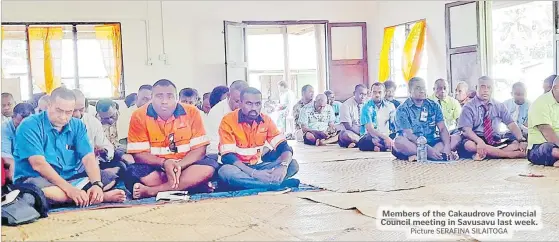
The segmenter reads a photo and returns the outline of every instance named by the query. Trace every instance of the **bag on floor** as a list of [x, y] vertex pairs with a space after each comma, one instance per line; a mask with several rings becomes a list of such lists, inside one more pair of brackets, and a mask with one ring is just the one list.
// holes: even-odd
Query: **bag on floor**
[[30, 223], [40, 218], [43, 218], [48, 216], [49, 205], [45, 196], [41, 189], [31, 184], [20, 184], [16, 185], [9, 185], [2, 187], [2, 225], [16, 226], [22, 224]]

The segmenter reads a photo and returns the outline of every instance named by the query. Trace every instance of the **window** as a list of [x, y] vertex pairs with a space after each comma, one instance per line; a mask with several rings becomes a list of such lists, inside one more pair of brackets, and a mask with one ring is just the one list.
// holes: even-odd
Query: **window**
[[[392, 42], [390, 57], [390, 79], [396, 83], [397, 87], [395, 97], [408, 97], [408, 88], [407, 83], [404, 79], [402, 72], [402, 56], [404, 45], [409, 34], [416, 22], [404, 23], [406, 24], [397, 25], [394, 31], [394, 36]], [[416, 76], [420, 77], [427, 80], [427, 45], [425, 44], [423, 50], [421, 65]], [[427, 43], [427, 39], [425, 36], [425, 42], [423, 43]]]
[[[5, 78], [20, 78], [21, 96], [23, 100], [29, 99], [32, 94], [42, 92], [42, 85], [44, 85], [44, 39], [36, 39], [30, 36], [37, 27], [52, 27], [58, 29], [62, 28], [61, 38], [54, 38], [48, 41], [51, 52], [54, 76], [60, 78], [60, 84], [70, 89], [78, 88], [83, 91], [86, 97], [90, 99], [109, 98], [120, 98], [124, 97], [122, 68], [120, 24], [116, 23], [57, 23], [47, 24], [43, 23], [37, 24], [25, 23], [21, 24], [9, 23], [3, 23], [4, 39], [2, 43], [2, 70]], [[104, 26], [114, 26], [118, 31], [112, 32], [116, 38], [106, 40], [100, 32]], [[118, 86], [113, 85], [112, 78], [119, 82]]]
[[533, 101], [543, 93], [543, 80], [554, 72], [554, 59], [553, 44], [554, 38], [553, 9], [553, 1], [518, 2], [508, 1], [494, 1], [492, 5], [491, 19], [492, 23], [492, 51], [491, 74], [495, 79], [495, 95], [495, 99], [502, 101], [512, 98], [510, 93], [514, 82], [523, 82], [527, 88], [527, 98]]

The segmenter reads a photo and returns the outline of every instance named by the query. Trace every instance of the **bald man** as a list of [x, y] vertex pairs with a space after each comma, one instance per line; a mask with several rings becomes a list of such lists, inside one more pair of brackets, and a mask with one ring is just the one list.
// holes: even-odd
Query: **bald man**
[[328, 144], [332, 144], [338, 142], [338, 133], [335, 127], [335, 114], [332, 106], [328, 105], [328, 97], [324, 94], [318, 94], [315, 99], [315, 101], [303, 106], [300, 113], [298, 122], [300, 125], [303, 132], [303, 140], [305, 144], [310, 145], [322, 146]]
[[47, 95], [42, 96], [38, 101], [36, 111], [35, 109], [36, 113], [39, 113], [46, 110], [49, 104], [49, 99], [50, 95], [47, 94]]
[[[504, 104], [498, 102], [492, 98], [494, 83], [493, 79], [484, 75], [478, 81], [476, 96], [463, 107], [463, 111], [459, 118], [458, 127], [463, 133], [463, 141], [458, 150], [459, 154], [462, 158], [472, 158], [475, 160], [482, 160], [486, 158], [525, 158], [526, 154], [527, 142], [518, 126], [512, 118]], [[512, 133], [512, 138], [504, 138], [499, 133], [500, 123], [504, 123]]]
[[449, 88], [448, 82], [444, 79], [436, 79], [433, 89], [433, 94], [430, 99], [440, 104], [442, 111], [445, 123], [450, 132], [453, 133], [452, 131], [456, 128], [457, 122], [462, 110], [462, 107], [458, 101], [452, 97], [448, 95], [448, 86]]
[[541, 165], [559, 167], [559, 80], [555, 79], [550, 91], [544, 94], [535, 100], [530, 109], [528, 115], [528, 160], [534, 164]]

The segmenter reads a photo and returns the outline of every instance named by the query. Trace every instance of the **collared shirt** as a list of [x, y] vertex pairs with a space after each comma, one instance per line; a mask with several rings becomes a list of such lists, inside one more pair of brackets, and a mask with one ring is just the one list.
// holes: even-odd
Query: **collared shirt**
[[333, 111], [334, 109], [335, 119], [335, 124], [340, 124], [340, 112], [342, 104], [342, 103], [338, 101], [334, 101], [332, 105]]
[[131, 119], [132, 113], [138, 109], [138, 107], [134, 105], [127, 109], [125, 104], [119, 106], [122, 108], [119, 111], [119, 117], [117, 123], [117, 131], [121, 131], [116, 133], [118, 133], [118, 140], [120, 140], [128, 137], [128, 131]]
[[205, 146], [209, 144], [209, 140], [206, 135], [205, 129], [199, 111], [195, 106], [178, 103], [171, 117], [167, 120], [162, 120], [155, 111], [152, 104], [145, 105], [134, 112], [132, 115], [128, 137], [127, 149], [130, 154], [147, 152], [158, 157], [166, 159], [182, 159], [192, 150]]
[[391, 129], [391, 125], [394, 121], [396, 109], [393, 103], [385, 100], [382, 100], [379, 106], [371, 99], [363, 107], [361, 118], [361, 136], [367, 133], [365, 125], [372, 123], [375, 129], [384, 135], [388, 135], [395, 132]]
[[401, 102], [395, 99], [390, 100], [391, 104], [392, 102], [397, 109], [401, 104]]
[[529, 101], [524, 101], [526, 102], [521, 105], [519, 105], [514, 102], [514, 99], [509, 99], [502, 104], [504, 104], [513, 120], [520, 126], [525, 126], [528, 120], [528, 114], [530, 106], [531, 105]]
[[470, 101], [472, 99], [470, 97], [466, 97], [466, 98], [460, 101], [461, 100], [458, 100], [461, 106], [463, 107], [466, 103]]
[[301, 125], [305, 125], [308, 129], [318, 131], [327, 132], [330, 123], [334, 124], [335, 120], [335, 116], [333, 108], [329, 105], [326, 105], [321, 112], [317, 112], [314, 105], [314, 101], [302, 107], [299, 118], [299, 122]]
[[22, 121], [16, 131], [14, 158], [16, 166], [15, 171], [14, 180], [25, 177], [40, 177], [39, 173], [33, 169], [28, 160], [30, 156], [43, 156], [46, 160], [62, 178], [67, 179], [77, 174], [81, 166], [83, 157], [93, 152], [92, 146], [89, 141], [85, 124], [77, 118], [71, 118], [68, 124], [65, 125], [60, 132], [50, 123], [47, 112], [42, 112], [31, 116]]
[[[469, 127], [479, 136], [483, 136], [484, 132], [483, 120], [485, 114], [484, 105], [481, 99], [476, 96], [469, 102], [463, 106], [463, 110], [460, 116], [458, 124], [458, 128], [461, 129], [465, 127]], [[501, 123], [508, 125], [514, 121], [511, 117], [507, 109], [504, 104], [500, 103], [493, 99], [488, 102], [489, 112], [489, 116], [492, 121], [492, 128], [495, 134], [499, 133]]]
[[84, 113], [81, 120], [85, 125], [87, 129], [87, 133], [88, 135], [89, 141], [93, 148], [98, 147], [107, 150], [107, 155], [110, 161], [114, 155], [114, 147], [113, 145], [106, 136], [103, 127], [101, 123], [97, 118], [92, 115], [88, 113]]
[[547, 142], [547, 141], [543, 135], [536, 126], [544, 124], [550, 125], [555, 133], [559, 136], [559, 104], [553, 96], [553, 92], [551, 91], [544, 94], [537, 98], [533, 103], [529, 111], [528, 118], [528, 140], [529, 148], [536, 144], [541, 144]]
[[218, 103], [213, 107], [211, 109], [206, 118], [204, 122], [210, 142], [210, 144], [207, 148], [207, 153], [215, 154], [219, 152], [218, 149], [220, 139], [219, 136], [219, 127], [222, 120], [224, 116], [233, 111], [229, 106], [228, 99], [224, 99]]
[[438, 99], [434, 94], [429, 98], [432, 100], [438, 103], [441, 107], [442, 112], [444, 117], [446, 126], [447, 126], [448, 130], [452, 130], [456, 128], [457, 124], [457, 120], [460, 116], [462, 109], [462, 107], [458, 101], [452, 97], [448, 96], [444, 99]]
[[[300, 130], [301, 128], [299, 121], [299, 120], [301, 109], [307, 104], [303, 103], [303, 100], [300, 100], [294, 105], [293, 110], [293, 115], [295, 122], [295, 130]], [[308, 103], [312, 103], [312, 100], [311, 102]]]
[[340, 112], [340, 122], [345, 123], [343, 122], [348, 123], [353, 127], [358, 129], [360, 126], [360, 120], [361, 110], [363, 106], [363, 104], [358, 104], [355, 99], [356, 98], [352, 97], [347, 100], [342, 104]]
[[[438, 138], [437, 129], [437, 124], [440, 122], [444, 122], [444, 119], [440, 105], [429, 99], [425, 99], [421, 107], [415, 105], [411, 98], [409, 98], [396, 109], [396, 130], [400, 136], [402, 135], [404, 130], [411, 129], [416, 137], [424, 136], [428, 141], [432, 141]], [[422, 113], [424, 113], [425, 119], [421, 119]]]
[[251, 120], [245, 117], [239, 109], [226, 115], [223, 119], [219, 128], [220, 144], [219, 148], [223, 163], [233, 163], [235, 158], [245, 163], [251, 165], [257, 164], [261, 162], [262, 151], [267, 141], [273, 149], [282, 154], [286, 150], [287, 144], [285, 136], [280, 132], [275, 124], [269, 116], [265, 114], [261, 114], [256, 120]]
[[2, 135], [1, 140], [1, 157], [13, 159], [13, 154], [14, 146], [13, 148], [15, 137], [16, 129], [12, 120], [8, 120], [4, 122], [3, 122], [1, 126], [1, 131]]

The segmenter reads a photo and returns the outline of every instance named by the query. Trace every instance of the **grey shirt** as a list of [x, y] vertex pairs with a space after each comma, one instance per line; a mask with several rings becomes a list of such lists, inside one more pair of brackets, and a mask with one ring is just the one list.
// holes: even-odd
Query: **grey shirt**
[[[458, 121], [458, 128], [470, 127], [478, 136], [483, 136], [484, 130], [483, 121], [485, 113], [485, 110], [483, 106], [483, 102], [476, 96], [469, 102], [464, 105], [462, 112]], [[511, 116], [504, 104], [500, 103], [493, 99], [488, 102], [489, 116], [492, 122], [492, 126], [494, 134], [498, 134], [500, 127], [499, 127], [501, 123], [508, 125], [514, 121]]]
[[358, 104], [355, 99], [356, 98], [352, 97], [344, 102], [341, 107], [340, 112], [340, 122], [342, 123], [346, 122], [350, 124], [353, 128], [359, 130], [360, 126], [360, 120], [361, 110], [363, 106], [363, 104]]

